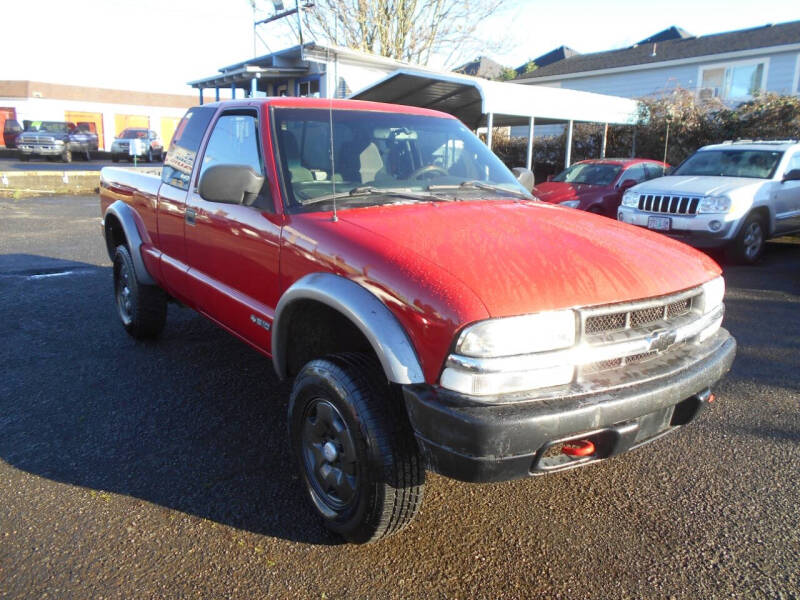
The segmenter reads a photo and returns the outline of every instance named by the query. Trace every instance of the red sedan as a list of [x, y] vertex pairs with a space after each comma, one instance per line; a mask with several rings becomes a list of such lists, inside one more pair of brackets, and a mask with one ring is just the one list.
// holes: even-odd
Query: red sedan
[[545, 202], [567, 206], [615, 218], [624, 191], [641, 182], [663, 176], [670, 165], [654, 160], [633, 158], [634, 159], [594, 159], [582, 161], [574, 164], [550, 180], [534, 187], [531, 193]]

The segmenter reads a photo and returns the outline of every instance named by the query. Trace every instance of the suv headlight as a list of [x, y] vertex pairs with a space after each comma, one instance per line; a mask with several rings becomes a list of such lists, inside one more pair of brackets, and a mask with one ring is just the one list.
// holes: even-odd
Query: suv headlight
[[622, 203], [621, 201], [622, 206], [631, 207], [635, 208], [638, 207], [639, 201], [639, 193], [631, 191], [627, 191], [623, 194]]
[[701, 199], [698, 205], [697, 213], [727, 213], [731, 206], [731, 199], [726, 196], [706, 196]]

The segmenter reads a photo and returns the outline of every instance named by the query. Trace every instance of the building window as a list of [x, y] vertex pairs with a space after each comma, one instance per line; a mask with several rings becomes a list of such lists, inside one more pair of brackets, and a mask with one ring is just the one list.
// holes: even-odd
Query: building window
[[725, 101], [742, 101], [751, 99], [765, 89], [766, 62], [757, 62], [755, 63], [744, 63], [706, 67], [701, 69], [699, 95], [701, 99], [719, 98]]
[[317, 80], [305, 81], [299, 82], [298, 95], [302, 97], [320, 97], [320, 83], [318, 79]]

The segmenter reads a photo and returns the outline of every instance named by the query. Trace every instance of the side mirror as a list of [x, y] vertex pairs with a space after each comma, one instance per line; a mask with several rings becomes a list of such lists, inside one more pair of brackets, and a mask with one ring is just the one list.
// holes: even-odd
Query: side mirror
[[791, 181], [800, 181], [800, 169], [793, 169], [785, 173], [783, 177], [782, 182]]
[[637, 184], [638, 183], [634, 180], [632, 179], [628, 179], [623, 181], [618, 185], [618, 189], [622, 191], [628, 190]]
[[520, 184], [529, 192], [531, 191], [535, 184], [534, 177], [534, 173], [529, 169], [522, 167], [516, 167], [511, 170], [515, 176]]
[[222, 164], [209, 167], [201, 176], [198, 188], [199, 195], [205, 200], [212, 202], [217, 202], [231, 204], [241, 204], [249, 206], [255, 201], [263, 186], [266, 177], [256, 174], [250, 166], [240, 165], [228, 165]]

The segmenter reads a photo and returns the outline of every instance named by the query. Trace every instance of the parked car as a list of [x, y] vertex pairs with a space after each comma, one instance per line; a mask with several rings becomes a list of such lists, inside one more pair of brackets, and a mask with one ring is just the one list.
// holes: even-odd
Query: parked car
[[23, 130], [17, 119], [8, 119], [4, 121], [3, 132], [3, 141], [7, 149], [12, 149], [17, 147], [17, 139], [19, 135]]
[[159, 136], [155, 131], [142, 128], [126, 128], [113, 141], [111, 147], [111, 158], [114, 163], [123, 160], [132, 160], [136, 157], [147, 162], [162, 161], [164, 151], [163, 144]]
[[[160, 177], [110, 166], [101, 171], [100, 208], [107, 251], [113, 262], [114, 302], [123, 328], [134, 338], [156, 337], [164, 329], [170, 299], [201, 313], [271, 359], [280, 378], [294, 377], [287, 415], [289, 440], [310, 504], [330, 529], [355, 542], [372, 541], [401, 530], [419, 512], [426, 468], [463, 481], [487, 482], [554, 473], [600, 461], [655, 440], [693, 420], [713, 399], [712, 388], [732, 364], [736, 343], [722, 327], [724, 285], [719, 266], [703, 253], [654, 233], [535, 200], [491, 151], [461, 121], [438, 111], [382, 103], [287, 97], [227, 101], [191, 108], [177, 128]], [[235, 361], [226, 361], [224, 376], [236, 378]], [[648, 462], [658, 462], [655, 447]]]
[[93, 130], [93, 123], [74, 123], [58, 121], [31, 121], [26, 123], [26, 128], [17, 138], [17, 143], [20, 161], [28, 161], [33, 157], [60, 158], [65, 162], [72, 162], [74, 152], [82, 154], [89, 160], [91, 152], [96, 151], [98, 147], [98, 136]]
[[800, 232], [800, 144], [796, 141], [740, 141], [702, 147], [680, 165], [671, 175], [638, 185], [626, 192], [618, 212], [618, 220], [657, 231], [699, 248], [725, 248], [731, 260], [747, 264], [755, 263], [762, 254], [767, 238]]
[[548, 203], [557, 204], [615, 218], [624, 191], [641, 182], [664, 175], [669, 165], [659, 161], [633, 158], [634, 159], [594, 159], [577, 162], [546, 182], [540, 183], [533, 188], [532, 193], [538, 198]]

